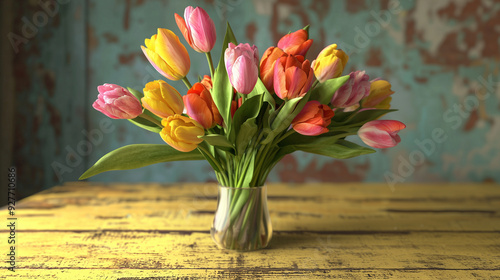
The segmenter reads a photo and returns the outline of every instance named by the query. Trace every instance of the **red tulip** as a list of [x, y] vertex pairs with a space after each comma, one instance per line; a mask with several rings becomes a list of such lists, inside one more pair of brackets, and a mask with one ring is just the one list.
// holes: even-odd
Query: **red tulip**
[[211, 96], [210, 91], [206, 89], [204, 85], [200, 83], [195, 83], [192, 87], [183, 98], [185, 106], [187, 111], [187, 115], [198, 122], [206, 129], [211, 128], [217, 124], [222, 125], [222, 118]]
[[261, 59], [260, 64], [260, 77], [265, 86], [266, 86], [267, 90], [271, 92], [273, 90], [274, 68], [276, 62], [278, 58], [285, 54], [280, 48], [274, 47], [269, 47], [264, 53]]
[[376, 120], [368, 122], [361, 127], [358, 131], [358, 135], [364, 143], [371, 147], [378, 148], [388, 148], [396, 146], [401, 140], [400, 136], [396, 134], [407, 126], [401, 122], [393, 120]]
[[304, 96], [310, 88], [312, 84], [314, 74], [311, 68], [309, 60], [305, 60], [303, 56], [294, 56], [285, 54], [276, 61], [274, 69], [274, 92], [282, 99], [292, 99], [298, 97]]
[[288, 54], [293, 55], [300, 55], [305, 56], [307, 52], [313, 43], [313, 39], [308, 39], [308, 31], [301, 29], [286, 35], [281, 38], [276, 46], [281, 49]]
[[331, 119], [334, 115], [333, 110], [326, 105], [324, 105], [317, 101], [313, 100], [306, 103], [306, 104], [299, 114], [293, 119], [292, 124], [292, 128], [297, 132], [303, 135], [314, 136], [319, 135], [325, 133], [329, 131], [327, 127], [331, 124]]

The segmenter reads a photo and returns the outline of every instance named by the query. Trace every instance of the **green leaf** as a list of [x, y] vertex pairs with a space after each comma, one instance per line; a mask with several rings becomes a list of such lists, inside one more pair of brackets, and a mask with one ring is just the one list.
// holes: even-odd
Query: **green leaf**
[[227, 128], [230, 129], [231, 125], [231, 102], [233, 98], [233, 88], [229, 80], [226, 70], [224, 60], [224, 55], [225, 51], [228, 46], [229, 42], [237, 44], [234, 34], [228, 22], [225, 36], [222, 48], [221, 56], [217, 67], [214, 74], [213, 80], [212, 97], [225, 123]]
[[241, 125], [239, 133], [237, 134], [236, 141], [236, 148], [238, 155], [242, 155], [244, 152], [250, 141], [257, 132], [258, 128], [257, 123], [256, 125], [255, 119], [248, 119]]
[[143, 92], [133, 89], [129, 87], [126, 88], [140, 101], [141, 101], [141, 98], [145, 96], [144, 95]]
[[248, 95], [249, 98], [253, 97], [257, 95], [263, 95], [264, 97], [264, 101], [269, 103], [272, 107], [271, 108], [272, 112], [276, 106], [276, 103], [273, 96], [271, 95], [259, 77], [253, 90]]
[[99, 160], [78, 179], [82, 180], [94, 176], [103, 172], [114, 170], [125, 170], [138, 168], [153, 164], [164, 162], [194, 160], [201, 160], [206, 159], [196, 150], [189, 152], [181, 152], [165, 144], [135, 144], [122, 147], [108, 153]]
[[139, 117], [137, 117], [133, 119], [128, 119], [130, 122], [137, 126], [155, 133], [159, 133], [162, 129], [152, 122], [143, 118]]
[[335, 125], [343, 124], [343, 125], [347, 124], [352, 125], [357, 124], [361, 125], [367, 122], [378, 119], [379, 118], [386, 114], [398, 110], [392, 109], [369, 109], [371, 110], [366, 110], [353, 114], [343, 122], [341, 123], [335, 123]]
[[218, 134], [211, 134], [198, 137], [206, 141], [209, 145], [222, 147], [233, 148], [233, 145], [229, 142], [225, 136]]
[[311, 100], [316, 100], [320, 102], [322, 104], [329, 104], [334, 94], [344, 83], [348, 81], [350, 76], [346, 75], [347, 76], [344, 76], [328, 80], [323, 83], [319, 84], [311, 93]]
[[242, 106], [237, 109], [233, 117], [233, 127], [236, 135], [240, 132], [241, 126], [246, 120], [251, 119], [255, 119], [259, 114], [262, 104], [262, 95], [257, 95], [247, 99], [243, 102]]
[[375, 150], [355, 144], [346, 140], [340, 139], [332, 141], [326, 137], [320, 140], [322, 141], [307, 144], [289, 145], [282, 147], [273, 160], [274, 161], [278, 161], [286, 155], [300, 150], [301, 151], [322, 155], [338, 159], [345, 159], [354, 157], [366, 154], [374, 153]]
[[375, 150], [355, 144], [346, 140], [339, 140], [334, 144], [330, 143], [326, 143], [323, 145], [300, 145], [299, 150], [306, 152], [327, 156], [339, 159], [345, 159], [354, 157], [366, 154], [374, 153]]
[[[306, 94], [306, 95], [302, 97], [298, 97], [287, 101], [279, 111], [276, 117], [272, 122], [271, 128], [272, 128], [274, 134], [276, 135], [289, 127], [294, 118], [298, 115], [310, 98], [310, 94]], [[273, 117], [271, 114], [271, 120]]]

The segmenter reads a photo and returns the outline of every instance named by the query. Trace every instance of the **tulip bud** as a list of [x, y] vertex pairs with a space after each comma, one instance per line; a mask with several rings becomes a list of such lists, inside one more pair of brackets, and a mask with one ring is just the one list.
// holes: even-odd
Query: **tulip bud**
[[133, 119], [142, 114], [142, 108], [141, 104], [137, 98], [126, 89], [120, 86], [113, 84], [103, 84], [97, 88], [99, 93], [98, 98], [93, 104], [93, 108], [101, 112], [107, 116], [114, 119]]
[[205, 86], [205, 87], [207, 90], [211, 90], [213, 86], [213, 84], [210, 76], [206, 75], [204, 75], [204, 76], [200, 83]]
[[183, 98], [187, 111], [187, 115], [198, 122], [206, 129], [211, 128], [217, 124], [222, 125], [222, 118], [215, 104], [209, 91], [200, 83], [195, 83], [192, 87]]
[[185, 7], [184, 18], [183, 18], [176, 13], [175, 18], [177, 24], [185, 39], [194, 50], [201, 53], [206, 53], [211, 51], [214, 46], [216, 39], [216, 32], [214, 23], [205, 10], [200, 7], [193, 8], [192, 6]]
[[327, 127], [331, 124], [331, 119], [334, 115], [333, 110], [326, 105], [322, 104], [315, 100], [306, 102], [304, 107], [298, 115], [293, 119], [292, 124], [292, 128], [297, 132], [303, 135], [314, 136], [319, 135], [325, 133], [329, 131]]
[[286, 35], [281, 38], [277, 44], [278, 48], [282, 49], [286, 53], [292, 55], [300, 55], [305, 56], [307, 52], [311, 46], [313, 42], [312, 38], [308, 40], [308, 33], [305, 29], [301, 29]]
[[143, 106], [154, 114], [162, 118], [166, 118], [175, 114], [182, 114], [184, 106], [182, 97], [177, 90], [162, 80], [156, 80], [158, 81], [153, 81], [146, 84], [144, 90], [144, 97], [141, 99]]
[[160, 135], [165, 142], [174, 148], [180, 151], [185, 152], [189, 152], [197, 148], [198, 144], [204, 141], [197, 136], [203, 136], [205, 133], [204, 128], [197, 122], [187, 117], [177, 114], [176, 115], [170, 116], [162, 120], [162, 124], [164, 127], [160, 133]]
[[305, 60], [303, 56], [294, 56], [285, 54], [276, 61], [274, 69], [274, 79], [273, 84], [276, 95], [282, 99], [291, 99], [305, 95], [312, 85], [314, 73], [312, 69], [311, 69], [309, 60]]
[[151, 39], [145, 39], [145, 43], [146, 47], [141, 46], [142, 51], [155, 69], [162, 75], [171, 80], [179, 80], [185, 77], [189, 71], [190, 67], [190, 59], [187, 50], [180, 42], [178, 37], [171, 31], [167, 29], [158, 28], [158, 33], [152, 36]]
[[270, 47], [264, 53], [260, 62], [260, 77], [265, 86], [266, 86], [267, 90], [271, 92], [273, 90], [274, 68], [276, 62], [278, 58], [285, 54], [280, 48], [274, 47]]
[[358, 135], [365, 144], [374, 148], [388, 148], [396, 146], [401, 140], [400, 136], [396, 134], [406, 127], [402, 122], [393, 120], [377, 120], [368, 122], [361, 127], [358, 131]]
[[365, 74], [365, 71], [356, 71], [349, 74], [349, 80], [336, 91], [331, 101], [332, 107], [342, 108], [346, 108], [358, 104], [360, 100], [366, 97], [370, 92], [370, 87], [369, 76]]
[[362, 108], [390, 109], [390, 101], [393, 99], [389, 96], [395, 92], [391, 90], [391, 85], [388, 81], [382, 80], [375, 80], [371, 82], [369, 95], [362, 100]]
[[250, 93], [254, 88], [258, 78], [259, 61], [258, 50], [256, 46], [251, 46], [248, 44], [240, 44], [236, 47], [233, 43], [229, 43], [228, 47], [225, 51], [225, 65], [229, 79], [232, 85], [239, 93], [246, 94]]
[[337, 44], [332, 44], [322, 50], [316, 59], [312, 63], [312, 67], [314, 71], [316, 78], [322, 83], [330, 79], [339, 77], [344, 69], [348, 61], [348, 56], [345, 52], [340, 49], [337, 49]]

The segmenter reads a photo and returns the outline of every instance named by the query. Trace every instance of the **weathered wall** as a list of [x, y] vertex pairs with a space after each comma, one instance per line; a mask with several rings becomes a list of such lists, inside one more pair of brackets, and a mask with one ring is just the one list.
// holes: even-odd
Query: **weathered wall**
[[[384, 181], [388, 179], [399, 181], [500, 181], [500, 126], [498, 74], [500, 55], [500, 1], [475, 0], [411, 1], [387, 1], [350, 0], [340, 1], [259, 0], [166, 1], [156, 0], [111, 0], [101, 1], [59, 0], [56, 11], [43, 22], [43, 8], [35, 1], [15, 1], [12, 32], [24, 38], [13, 55], [12, 68], [15, 79], [15, 125], [13, 159], [22, 188], [19, 192], [21, 196], [65, 181], [74, 180], [103, 154], [121, 146], [134, 143], [162, 143], [159, 136], [144, 131], [125, 121], [109, 120], [90, 106], [97, 96], [96, 86], [106, 82], [141, 89], [146, 82], [161, 78], [147, 62], [139, 46], [161, 26], [180, 34], [172, 17], [175, 12], [182, 14], [185, 5], [202, 6], [212, 17], [217, 26], [219, 39], [223, 36], [225, 21], [229, 19], [239, 41], [257, 44], [261, 53], [286, 33], [310, 24], [310, 36], [316, 41], [308, 55], [312, 60], [326, 44], [337, 43], [350, 54], [348, 71], [365, 68], [372, 78], [381, 77], [392, 82], [395, 92], [392, 105], [401, 110], [387, 117], [403, 121], [408, 127], [401, 134], [402, 142], [399, 146], [370, 155], [342, 161], [306, 154], [296, 154], [285, 158], [270, 175], [270, 180], [289, 182], [320, 181]], [[91, 178], [97, 181], [211, 181], [216, 179], [205, 162], [184, 162], [157, 165], [131, 171], [110, 172]], [[204, 57], [188, 48], [192, 63], [189, 79], [208, 73]], [[28, 21], [40, 25], [29, 34]], [[90, 134], [95, 140], [88, 146], [85, 134]], [[179, 91], [184, 92], [183, 84], [171, 82]], [[215, 49], [220, 49], [220, 39]], [[218, 51], [213, 53], [217, 61]]]

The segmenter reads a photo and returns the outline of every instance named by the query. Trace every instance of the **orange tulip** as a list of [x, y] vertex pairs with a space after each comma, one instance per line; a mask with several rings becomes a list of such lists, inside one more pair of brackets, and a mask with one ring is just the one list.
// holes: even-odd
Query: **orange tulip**
[[204, 75], [204, 76], [200, 83], [204, 85], [207, 90], [211, 90], [213, 86], [212, 81], [210, 76], [206, 75]]
[[322, 104], [315, 100], [313, 100], [306, 103], [306, 104], [299, 114], [293, 119], [292, 124], [292, 128], [299, 133], [303, 135], [312, 136], [320, 135], [329, 131], [327, 127], [331, 124], [331, 119], [334, 115], [333, 110], [326, 105]]
[[294, 56], [285, 54], [276, 61], [274, 69], [274, 92], [282, 99], [292, 99], [298, 97], [304, 96], [310, 88], [312, 84], [314, 74], [309, 61], [305, 60], [303, 56]]
[[264, 53], [260, 62], [260, 77], [265, 86], [270, 93], [273, 89], [274, 67], [276, 62], [278, 58], [285, 54], [280, 48], [274, 47], [270, 47]]
[[276, 46], [281, 49], [288, 54], [293, 55], [300, 55], [305, 56], [307, 52], [313, 43], [313, 39], [308, 39], [308, 33], [305, 29], [301, 29], [286, 35], [281, 38]]
[[212, 98], [210, 93], [203, 84], [199, 83], [195, 83], [192, 87], [183, 98], [185, 106], [187, 111], [187, 115], [198, 122], [206, 129], [211, 128], [217, 124], [222, 125], [223, 120]]

